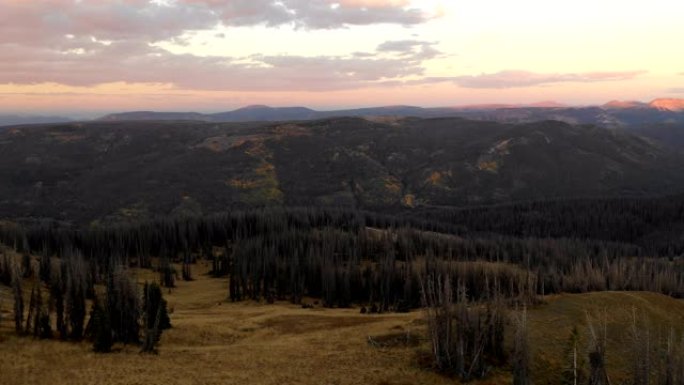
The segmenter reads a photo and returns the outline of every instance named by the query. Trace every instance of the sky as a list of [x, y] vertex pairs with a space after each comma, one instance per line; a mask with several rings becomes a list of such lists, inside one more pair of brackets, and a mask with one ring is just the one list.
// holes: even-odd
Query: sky
[[684, 98], [684, 53], [679, 42], [684, 34], [684, 2], [677, 0], [469, 0], [110, 0], [0, 0], [0, 113], [93, 115], [106, 112], [141, 110], [224, 111], [247, 105], [298, 106], [327, 109], [388, 105], [449, 106], [495, 103], [521, 104], [548, 100], [574, 105], [603, 103], [613, 99], [649, 101], [659, 97]]

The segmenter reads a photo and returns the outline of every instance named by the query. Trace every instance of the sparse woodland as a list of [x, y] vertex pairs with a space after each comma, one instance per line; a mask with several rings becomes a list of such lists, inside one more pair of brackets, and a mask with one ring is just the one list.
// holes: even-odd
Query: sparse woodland
[[[423, 211], [386, 214], [328, 208], [264, 208], [200, 217], [178, 217], [103, 227], [71, 228], [52, 223], [0, 226], [0, 240], [23, 258], [0, 257], [0, 282], [13, 289], [16, 332], [22, 335], [78, 341], [87, 338], [96, 352], [110, 352], [115, 344], [136, 344], [144, 352], [156, 352], [162, 332], [171, 326], [162, 288], [170, 290], [178, 280], [193, 280], [193, 265], [199, 260], [209, 261], [214, 279], [228, 280], [226, 298], [232, 301], [288, 301], [305, 306], [311, 297], [328, 307], [361, 307], [363, 312], [401, 312], [426, 307], [427, 332], [432, 348], [431, 367], [465, 381], [488, 376], [496, 368], [510, 368], [515, 384], [530, 385], [530, 363], [534, 358], [528, 342], [527, 307], [535, 305], [545, 294], [613, 290], [654, 291], [678, 298], [684, 296], [683, 238], [670, 236], [675, 229], [684, 227], [684, 201], [674, 199], [640, 200], [553, 202], [435, 212]], [[664, 336], [638, 318], [636, 310], [632, 331], [624, 340], [634, 346], [634, 384], [684, 385], [684, 340], [672, 330]], [[579, 325], [569, 337], [563, 380], [569, 384], [610, 384], [604, 365], [607, 356], [601, 323], [588, 317], [587, 324]], [[131, 272], [133, 268], [151, 269], [158, 274], [158, 281], [139, 286]]]

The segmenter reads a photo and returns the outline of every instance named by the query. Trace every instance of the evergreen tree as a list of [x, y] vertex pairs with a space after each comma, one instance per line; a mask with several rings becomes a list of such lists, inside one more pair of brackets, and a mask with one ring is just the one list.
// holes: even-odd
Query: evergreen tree
[[139, 320], [141, 315], [140, 300], [137, 285], [124, 267], [116, 267], [114, 271], [107, 277], [107, 311], [110, 317], [113, 340], [116, 342], [121, 342], [125, 344], [132, 343], [138, 343], [140, 338], [139, 334], [140, 330]]
[[105, 307], [102, 306], [96, 297], [93, 302], [90, 314], [89, 328], [89, 335], [91, 336], [93, 343], [93, 350], [98, 353], [105, 353], [110, 352], [113, 344], [112, 329], [109, 315]]
[[162, 291], [159, 285], [155, 282], [149, 283], [146, 282], [144, 286], [144, 303], [143, 303], [145, 322], [145, 328], [151, 328], [157, 321], [157, 316], [159, 312], [159, 329], [164, 330], [169, 329], [171, 326], [167, 308], [168, 307], [167, 302], [163, 297]]
[[69, 338], [73, 340], [82, 340], [84, 329], [84, 321], [86, 313], [86, 278], [87, 271], [85, 262], [79, 254], [67, 256], [65, 261], [66, 289], [65, 303]]
[[58, 270], [57, 274], [53, 274], [50, 286], [50, 302], [54, 308], [56, 323], [56, 330], [60, 339], [67, 339], [68, 337], [64, 314], [65, 310], [64, 299], [64, 290], [61, 275]]
[[33, 270], [31, 258], [29, 254], [27, 253], [26, 253], [22, 255], [21, 263], [22, 269], [22, 277], [25, 278], [31, 278], [33, 275]]
[[22, 288], [21, 276], [21, 272], [15, 268], [14, 271], [12, 283], [13, 290], [14, 304], [14, 311], [15, 329], [18, 334], [23, 334], [24, 331], [23, 326], [23, 322], [24, 304]]
[[52, 266], [50, 257], [45, 248], [39, 262], [39, 276], [41, 281], [49, 285], [51, 278]]
[[160, 287], [156, 283], [146, 284], [144, 288], [144, 305], [145, 335], [142, 348], [142, 352], [152, 353], [156, 353], [156, 347], [160, 340], [163, 330], [171, 327], [170, 320], [167, 311], [167, 302], [163, 299]]

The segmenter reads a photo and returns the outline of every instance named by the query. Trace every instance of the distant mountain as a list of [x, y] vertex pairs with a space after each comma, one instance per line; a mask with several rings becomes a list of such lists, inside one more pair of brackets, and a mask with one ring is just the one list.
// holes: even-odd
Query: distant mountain
[[20, 125], [31, 124], [59, 123], [72, 121], [70, 119], [65, 117], [55, 116], [33, 116], [11, 115], [0, 115], [0, 126]]
[[276, 108], [260, 105], [254, 105], [228, 112], [206, 115], [207, 121], [224, 122], [268, 121], [299, 120], [308, 120], [320, 118], [319, 112], [303, 107], [294, 107]]
[[191, 120], [209, 122], [270, 122], [277, 121], [310, 120], [344, 116], [349, 117], [394, 116], [403, 117], [424, 117], [453, 116], [458, 115], [458, 110], [451, 108], [425, 108], [409, 106], [393, 106], [355, 109], [326, 111], [318, 111], [304, 107], [282, 107], [278, 108], [261, 105], [253, 105], [231, 111], [211, 114], [143, 111], [111, 114], [98, 119], [100, 121], [142, 121], [157, 120], [161, 121], [178, 120]]
[[178, 120], [185, 120], [202, 121], [207, 120], [204, 114], [193, 112], [166, 112], [144, 111], [133, 111], [131, 112], [127, 112], [115, 114], [107, 115], [98, 119], [101, 121], [133, 121]]
[[160, 121], [181, 120], [188, 120], [219, 123], [226, 122], [256, 122], [301, 121], [341, 117], [382, 118], [375, 120], [388, 122], [389, 120], [407, 117], [426, 118], [449, 117], [459, 117], [475, 120], [520, 124], [551, 120], [559, 121], [574, 125], [593, 125], [606, 128], [624, 130], [658, 141], [667, 146], [684, 150], [684, 99], [657, 99], [649, 103], [634, 101], [612, 101], [600, 106], [568, 107], [551, 101], [522, 105], [497, 104], [434, 108], [424, 108], [412, 106], [391, 106], [330, 111], [318, 111], [303, 107], [276, 108], [265, 106], [251, 106], [232, 111], [213, 114], [158, 112], [134, 112], [108, 115], [99, 120], [106, 121], [117, 121], [156, 120]]
[[649, 108], [649, 104], [637, 101], [627, 101], [613, 100], [601, 106], [606, 109], [620, 109], [641, 108]]
[[547, 120], [557, 120], [572, 124], [589, 124], [612, 128], [628, 128], [657, 123], [684, 124], [684, 99], [657, 99], [648, 104], [634, 101], [612, 101], [600, 106], [570, 107], [551, 101], [522, 105], [491, 104], [487, 105], [470, 105], [457, 107], [425, 108], [410, 106], [395, 106], [327, 111], [319, 111], [303, 107], [289, 107], [279, 108], [257, 105], [226, 112], [211, 114], [167, 112], [130, 112], [108, 115], [98, 120], [105, 121], [168, 120], [192, 120], [210, 122], [288, 121], [293, 120], [312, 120], [343, 116], [352, 117], [376, 117], [380, 116], [429, 118], [438, 117], [462, 117], [479, 120], [490, 120], [505, 123], [526, 123]]
[[657, 99], [648, 104], [651, 107], [663, 111], [670, 111], [679, 112], [684, 110], [684, 99], [675, 99], [669, 98], [671, 99]]
[[409, 209], [415, 207], [451, 207], [565, 197], [640, 196], [684, 191], [684, 155], [629, 132], [550, 121], [520, 124], [507, 124], [451, 118], [420, 119], [416, 118], [368, 119], [343, 117], [309, 121], [273, 123], [162, 122], [93, 122], [20, 127], [0, 132], [0, 218], [53, 218], [81, 223], [96, 221], [147, 218], [160, 214], [220, 212], [232, 207], [272, 205], [328, 205], [375, 209]]

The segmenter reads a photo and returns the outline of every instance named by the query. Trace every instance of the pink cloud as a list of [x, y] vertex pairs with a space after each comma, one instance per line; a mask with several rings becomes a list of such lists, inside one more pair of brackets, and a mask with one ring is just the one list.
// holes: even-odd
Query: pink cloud
[[387, 23], [407, 25], [426, 22], [429, 17], [406, 1], [378, 0], [230, 0], [175, 0], [164, 4], [147, 1], [123, 0], [38, 0], [24, 1], [0, 1], [0, 83], [27, 84], [53, 82], [67, 85], [84, 86], [113, 82], [173, 84], [177, 87], [193, 89], [252, 90], [281, 90], [285, 89], [316, 90], [345, 89], [368, 85], [388, 84], [402, 76], [423, 74], [422, 62], [439, 54], [433, 43], [415, 42], [388, 52], [369, 52], [346, 56], [325, 56], [309, 57], [256, 55], [249, 58], [207, 57], [176, 55], [150, 44], [158, 41], [178, 39], [187, 31], [212, 28], [220, 24], [228, 26], [259, 25], [271, 26], [290, 25], [300, 28], [342, 28], [352, 25]]
[[574, 82], [587, 83], [594, 82], [627, 80], [632, 79], [646, 72], [645, 71], [605, 72], [569, 73], [555, 73], [547, 74], [516, 70], [507, 70], [495, 73], [470, 76], [461, 76], [452, 78], [459, 86], [467, 88], [489, 88], [496, 89], [509, 88], [528, 87], [554, 83]]
[[60, 50], [19, 46], [12, 51], [0, 49], [0, 83], [26, 84], [48, 82], [77, 86], [88, 86], [113, 82], [174, 84], [177, 88], [214, 90], [273, 91], [284, 90], [317, 91], [349, 89], [371, 86], [394, 86], [399, 79], [408, 76], [419, 76], [423, 74], [423, 61], [440, 53], [430, 43], [420, 42], [388, 55], [383, 52], [369, 52], [363, 55], [305, 57], [286, 55], [277, 56], [257, 55], [246, 58], [214, 57], [199, 57], [191, 55], [179, 55], [135, 41], [120, 41], [107, 45], [93, 41], [74, 38], [70, 43], [61, 45]]

